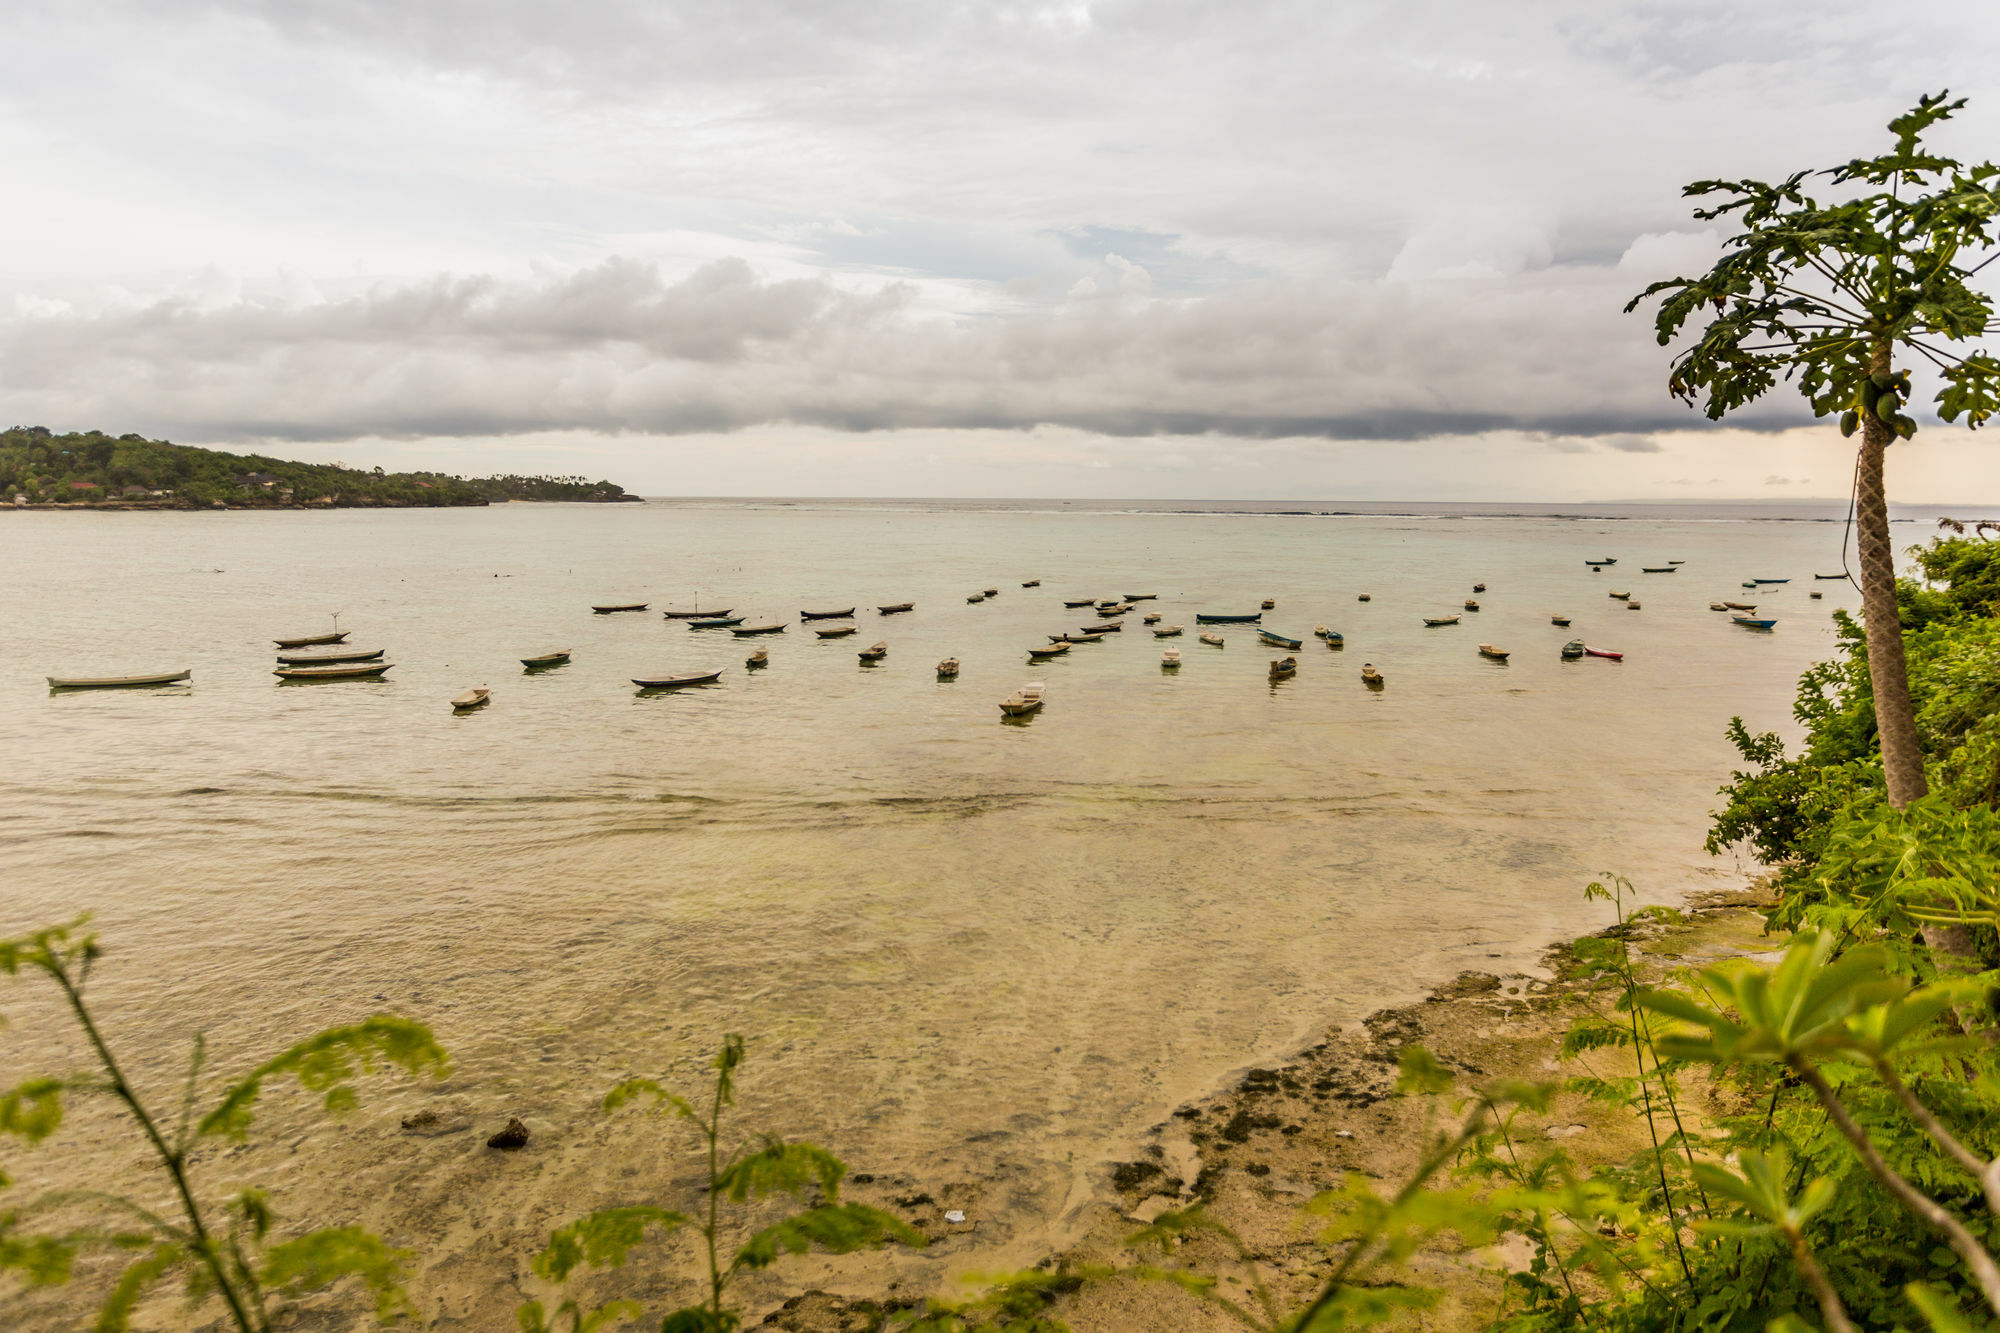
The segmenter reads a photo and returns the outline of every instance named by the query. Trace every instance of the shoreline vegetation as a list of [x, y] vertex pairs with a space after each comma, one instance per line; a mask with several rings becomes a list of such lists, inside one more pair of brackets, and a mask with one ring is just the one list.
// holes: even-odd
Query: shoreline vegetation
[[614, 482], [574, 477], [500, 475], [476, 479], [435, 472], [397, 472], [291, 461], [255, 454], [242, 455], [125, 434], [116, 438], [97, 431], [59, 434], [37, 426], [0, 430], [0, 508], [41, 511], [240, 510], [472, 507], [509, 502], [643, 503]]

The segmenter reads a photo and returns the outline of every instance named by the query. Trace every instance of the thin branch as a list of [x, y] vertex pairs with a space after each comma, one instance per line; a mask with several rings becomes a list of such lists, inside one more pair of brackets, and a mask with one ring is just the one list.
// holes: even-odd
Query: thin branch
[[1896, 1073], [1892, 1065], [1885, 1058], [1874, 1061], [1875, 1072], [1913, 1119], [1956, 1161], [1980, 1182], [1990, 1210], [2000, 1216], [2000, 1174], [1996, 1174], [1996, 1164], [1984, 1160], [1963, 1145], [1915, 1095]]

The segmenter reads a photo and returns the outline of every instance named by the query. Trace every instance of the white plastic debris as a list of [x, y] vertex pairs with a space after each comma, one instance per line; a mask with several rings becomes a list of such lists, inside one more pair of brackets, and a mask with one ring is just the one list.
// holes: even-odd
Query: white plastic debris
[[954, 1224], [961, 1224], [965, 1222], [966, 1216], [964, 1212], [960, 1210], [949, 1210], [944, 1215], [944, 1219], [947, 1223]]

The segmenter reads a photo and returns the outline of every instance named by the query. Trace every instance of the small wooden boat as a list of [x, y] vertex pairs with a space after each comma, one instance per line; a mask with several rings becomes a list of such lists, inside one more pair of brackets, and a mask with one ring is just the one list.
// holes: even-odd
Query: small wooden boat
[[936, 669], [936, 673], [939, 678], [954, 678], [959, 674], [960, 664], [957, 658], [948, 657], [939, 662]]
[[1565, 644], [1561, 650], [1561, 659], [1566, 660], [1579, 660], [1585, 655], [1585, 646], [1582, 640], [1576, 639]]
[[1024, 588], [1040, 587], [1041, 583], [1040, 579], [1035, 579], [1022, 582], [1020, 586]]
[[846, 624], [822, 628], [815, 627], [814, 632], [819, 638], [828, 639], [842, 637], [856, 633], [859, 628], [852, 624]]
[[1506, 661], [1510, 655], [1509, 651], [1501, 649], [1489, 643], [1480, 643], [1477, 650], [1481, 656], [1498, 661]]
[[1127, 603], [1134, 603], [1146, 600], [1157, 600], [1159, 594], [1153, 593], [1147, 594], [1123, 594], [1122, 599]]
[[1163, 618], [1162, 613], [1155, 612], [1145, 614], [1142, 618], [1142, 623], [1149, 625], [1153, 625], [1159, 623]]
[[279, 663], [287, 665], [320, 665], [377, 660], [386, 654], [384, 649], [369, 650], [337, 648], [333, 651], [314, 653], [279, 653], [276, 658]]
[[1657, 573], [1670, 573], [1677, 572], [1678, 565], [1670, 565], [1661, 567], [1642, 567], [1642, 572], [1650, 574]]
[[1128, 614], [1132, 607], [1124, 602], [1110, 605], [1097, 607], [1097, 614], [1101, 617], [1108, 617]]
[[1073, 644], [1084, 643], [1098, 643], [1102, 641], [1103, 633], [1096, 631], [1088, 631], [1069, 634], [1061, 637], [1057, 641]]
[[705, 610], [689, 609], [670, 609], [662, 611], [663, 618], [688, 620], [711, 619], [729, 616], [734, 608], [721, 608]]
[[1043, 696], [1044, 686], [1043, 682], [1029, 682], [999, 705], [1004, 715], [1011, 717], [1024, 716], [1040, 709], [1044, 701]]
[[1364, 593], [1358, 595], [1357, 600], [1360, 602], [1368, 602], [1372, 600], [1370, 594]]
[[1840, 580], [1845, 579], [1849, 576], [1843, 572], [1829, 574], [1817, 573], [1813, 576], [1815, 580]]
[[1641, 610], [1642, 604], [1638, 601], [1632, 600], [1627, 602], [1627, 609], [1634, 611]]
[[1045, 647], [1032, 647], [1027, 650], [1030, 658], [1048, 658], [1067, 653], [1071, 646], [1068, 641], [1053, 643]]
[[284, 650], [344, 643], [350, 633], [346, 631], [337, 631], [333, 633], [274, 640], [277, 647]]
[[139, 687], [165, 685], [191, 680], [191, 668], [171, 672], [114, 677], [80, 678], [46, 677], [49, 687], [54, 690], [72, 690]]
[[1760, 585], [1772, 585], [1789, 583], [1791, 578], [1754, 578], [1752, 583]]
[[632, 604], [615, 604], [593, 605], [591, 609], [595, 613], [600, 615], [626, 612], [638, 612], [647, 609], [648, 604], [643, 602]]
[[1603, 558], [1601, 559], [1587, 559], [1583, 562], [1588, 566], [1607, 566], [1617, 564], [1616, 558]]
[[1768, 618], [1760, 618], [1744, 615], [1736, 615], [1732, 617], [1733, 623], [1749, 628], [1761, 630], [1769, 630], [1778, 622], [1774, 619]]
[[1823, 593], [1816, 590], [1808, 593], [1810, 599], [1819, 600], [1823, 598]]
[[886, 657], [888, 646], [885, 641], [879, 641], [869, 647], [859, 652], [858, 657], [863, 663], [877, 662]]
[[878, 613], [884, 615], [898, 614], [913, 611], [914, 602], [906, 602], [904, 603], [878, 606]]
[[1162, 668], [1178, 668], [1182, 663], [1181, 650], [1177, 647], [1169, 647], [1163, 651], [1161, 663]]
[[816, 620], [845, 619], [853, 616], [856, 608], [852, 606], [839, 610], [825, 610], [819, 611], [801, 610], [801, 620]]
[[1756, 610], [1756, 604], [1746, 604], [1726, 601], [1721, 604], [1722, 608], [1733, 611], [1749, 612]]
[[731, 633], [736, 636], [749, 636], [783, 632], [787, 625], [787, 622], [768, 622], [755, 625], [741, 625], [732, 627]]
[[1472, 590], [1476, 594], [1486, 592], [1487, 585], [1483, 583], [1475, 583]]
[[1259, 623], [1263, 617], [1261, 612], [1250, 614], [1196, 613], [1196, 623]]
[[1363, 663], [1360, 675], [1363, 683], [1371, 687], [1381, 687], [1384, 682], [1383, 674], [1371, 663]]
[[526, 658], [520, 659], [525, 669], [533, 670], [568, 664], [571, 658], [571, 650], [566, 648]]
[[644, 690], [662, 690], [714, 683], [719, 681], [722, 672], [719, 670], [705, 673], [694, 673], [648, 678], [631, 678], [634, 684]]
[[769, 661], [767, 649], [758, 649], [746, 659], [746, 668], [754, 670], [768, 666]]
[[1631, 595], [1629, 591], [1614, 591], [1608, 591], [1608, 597], [1612, 599], [1624, 600], [1629, 598]]
[[1201, 643], [1220, 648], [1225, 646], [1225, 640], [1222, 636], [1213, 632], [1200, 632], [1198, 638]]
[[463, 712], [486, 705], [490, 700], [490, 688], [482, 686], [468, 689], [451, 700], [451, 705], [454, 711]]
[[1476, 612], [1480, 609], [1479, 603], [1473, 599], [1466, 599], [1463, 605], [1465, 611]]
[[1423, 618], [1423, 622], [1426, 627], [1439, 627], [1455, 625], [1460, 621], [1461, 616], [1457, 614], [1443, 617], [1429, 617]]
[[1622, 660], [1623, 655], [1621, 651], [1597, 649], [1586, 645], [1584, 652], [1588, 656], [1617, 661]]
[[1296, 674], [1298, 665], [1295, 657], [1289, 656], [1269, 663], [1269, 675], [1272, 680], [1276, 680], [1286, 678]]
[[1571, 618], [1565, 616], [1551, 615], [1551, 624], [1560, 627], [1568, 627], [1571, 623]]
[[1329, 650], [1344, 650], [1344, 635], [1336, 631], [1329, 631], [1324, 640]]
[[1681, 566], [1688, 562], [1683, 559], [1675, 559], [1668, 562], [1669, 565], [1674, 566]]
[[1266, 598], [1260, 604], [1263, 610], [1274, 609], [1275, 605], [1274, 599]]
[[1261, 641], [1267, 645], [1280, 647], [1293, 651], [1300, 650], [1303, 641], [1278, 634], [1268, 629], [1260, 628], [1258, 632]]
[[1712, 611], [1720, 612], [1730, 610], [1728, 604], [1721, 602], [1711, 602], [1708, 608]]
[[1755, 589], [1758, 585], [1753, 579], [1741, 582], [1740, 587], [1747, 589]]
[[685, 622], [690, 630], [699, 630], [723, 628], [731, 628], [741, 624], [744, 617], [726, 616], [699, 620], [689, 620]]
[[1180, 625], [1170, 625], [1166, 626], [1156, 626], [1152, 632], [1156, 638], [1178, 637], [1183, 633], [1184, 627]]
[[366, 679], [379, 678], [395, 664], [382, 662], [363, 663], [310, 667], [279, 667], [273, 673], [286, 680], [309, 681]]
[[989, 598], [997, 597], [1000, 593], [1000, 589], [996, 588], [987, 588], [983, 590], [984, 595]]
[[1312, 632], [1314, 637], [1322, 639], [1326, 638], [1330, 632], [1328, 628], [1324, 623], [1315, 625]]
[[1075, 608], [1092, 606], [1096, 604], [1096, 600], [1092, 598], [1086, 598], [1079, 600], [1064, 600], [1063, 605], [1067, 608]]
[[983, 603], [987, 598], [984, 592], [967, 596], [966, 600], [968, 604], [974, 604]]
[[1084, 627], [1080, 632], [1088, 634], [1100, 634], [1114, 632], [1122, 632], [1123, 624], [1122, 619], [1100, 623], [1094, 626]]

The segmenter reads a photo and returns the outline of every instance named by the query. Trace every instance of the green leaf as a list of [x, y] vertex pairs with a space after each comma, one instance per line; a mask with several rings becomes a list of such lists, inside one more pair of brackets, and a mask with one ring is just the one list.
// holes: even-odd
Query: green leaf
[[274, 1247], [265, 1252], [259, 1277], [267, 1288], [289, 1296], [304, 1295], [350, 1277], [358, 1279], [374, 1295], [377, 1317], [386, 1322], [401, 1314], [415, 1313], [402, 1288], [403, 1266], [413, 1256], [409, 1251], [393, 1248], [371, 1233], [352, 1226], [318, 1230]]
[[608, 1092], [602, 1105], [604, 1111], [611, 1112], [641, 1098], [651, 1098], [655, 1104], [653, 1109], [663, 1112], [671, 1112], [690, 1121], [699, 1121], [699, 1115], [685, 1099], [668, 1091], [658, 1081], [648, 1078], [634, 1078], [621, 1083]]
[[689, 1223], [685, 1215], [647, 1205], [600, 1210], [551, 1233], [549, 1245], [531, 1261], [535, 1273], [553, 1282], [562, 1283], [580, 1263], [593, 1267], [616, 1267], [622, 1265], [629, 1250], [643, 1242], [647, 1228], [657, 1226], [664, 1236]]
[[728, 1310], [716, 1315], [706, 1307], [698, 1306], [674, 1311], [665, 1317], [659, 1333], [734, 1333], [740, 1326], [740, 1316]]
[[252, 1123], [254, 1106], [266, 1079], [294, 1075], [305, 1090], [323, 1093], [325, 1106], [331, 1113], [350, 1109], [356, 1100], [349, 1084], [362, 1072], [374, 1073], [381, 1065], [399, 1069], [412, 1076], [446, 1077], [450, 1061], [425, 1025], [381, 1014], [359, 1024], [327, 1030], [295, 1046], [255, 1070], [226, 1093], [218, 1105], [199, 1123], [199, 1136], [222, 1135], [242, 1140]]
[[25, 1081], [0, 1094], [0, 1132], [17, 1136], [32, 1144], [46, 1138], [60, 1126], [63, 1116], [61, 1093], [64, 1085], [60, 1079], [39, 1078]]
[[1904, 1294], [1923, 1316], [1933, 1333], [1980, 1333], [1979, 1329], [1963, 1315], [1956, 1304], [1946, 1295], [1919, 1281], [1904, 1287]]
[[766, 1268], [783, 1253], [803, 1253], [815, 1245], [835, 1253], [846, 1253], [896, 1240], [917, 1248], [926, 1244], [923, 1235], [897, 1217], [863, 1204], [831, 1204], [811, 1209], [753, 1234], [737, 1252], [733, 1266], [751, 1269]]
[[177, 1268], [191, 1261], [193, 1256], [182, 1246], [174, 1244], [160, 1244], [125, 1267], [102, 1306], [94, 1327], [95, 1333], [128, 1333], [132, 1312], [147, 1290]]
[[837, 1157], [816, 1145], [772, 1140], [757, 1152], [729, 1164], [717, 1175], [716, 1189], [735, 1203], [780, 1192], [799, 1195], [816, 1182], [829, 1201], [837, 1200], [839, 1184], [847, 1169]]
[[1399, 1077], [1396, 1084], [1397, 1091], [1407, 1094], [1420, 1093], [1438, 1094], [1449, 1090], [1453, 1084], [1453, 1077], [1423, 1046], [1413, 1043], [1403, 1047], [1398, 1053]]

